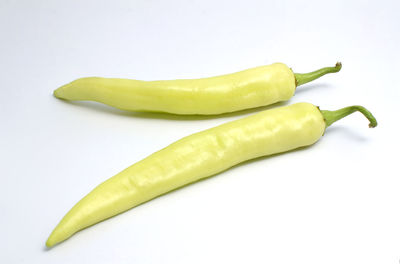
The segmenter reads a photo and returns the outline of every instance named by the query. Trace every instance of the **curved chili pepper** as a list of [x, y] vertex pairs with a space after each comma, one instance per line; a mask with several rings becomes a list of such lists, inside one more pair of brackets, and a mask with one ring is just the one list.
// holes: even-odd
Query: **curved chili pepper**
[[129, 209], [172, 190], [203, 178], [209, 177], [247, 160], [282, 152], [313, 144], [323, 135], [326, 128], [334, 122], [355, 111], [361, 111], [370, 121], [370, 127], [375, 127], [377, 122], [370, 112], [361, 106], [352, 106], [335, 111], [319, 110], [319, 108], [309, 103], [298, 103], [293, 105], [265, 111], [234, 121], [185, 137], [129, 167], [106, 181], [99, 185], [73, 207], [64, 217], [48, 238], [46, 245], [50, 247], [66, 239], [78, 231]]
[[84, 100], [100, 102], [124, 110], [133, 111], [164, 112], [178, 114], [187, 114], [210, 115], [225, 113], [263, 106], [290, 99], [294, 94], [296, 87], [318, 78], [326, 74], [340, 71], [342, 65], [338, 62], [335, 67], [328, 67], [306, 74], [293, 73], [285, 64], [275, 62], [275, 64], [253, 68], [235, 73], [208, 78], [155, 81], [144, 81], [125, 79], [91, 77], [78, 79], [55, 90], [54, 96], [61, 99], [70, 100]]

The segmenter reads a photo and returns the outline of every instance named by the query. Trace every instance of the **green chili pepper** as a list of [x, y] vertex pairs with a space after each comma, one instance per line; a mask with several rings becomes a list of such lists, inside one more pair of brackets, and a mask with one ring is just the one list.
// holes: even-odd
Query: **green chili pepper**
[[309, 103], [300, 103], [265, 111], [200, 132], [181, 139], [131, 166], [99, 185], [73, 207], [64, 217], [47, 240], [46, 244], [49, 248], [65, 240], [78, 231], [129, 209], [172, 190], [203, 178], [209, 177], [247, 160], [282, 152], [313, 144], [323, 135], [326, 128], [334, 122], [355, 111], [359, 111], [369, 119], [371, 127], [375, 127], [377, 122], [370, 112], [361, 106], [352, 106], [335, 111], [319, 110], [319, 108]]
[[210, 115], [230, 112], [263, 106], [290, 99], [294, 94], [296, 87], [318, 78], [326, 74], [340, 71], [342, 65], [338, 62], [335, 67], [328, 67], [306, 74], [293, 73], [285, 64], [276, 63], [271, 65], [258, 67], [231, 74], [201, 79], [187, 79], [160, 81], [144, 81], [124, 79], [91, 77], [78, 79], [55, 90], [54, 95], [58, 98], [68, 100], [86, 100], [100, 102], [121, 109], [131, 111], [164, 112], [178, 114], [187, 114]]

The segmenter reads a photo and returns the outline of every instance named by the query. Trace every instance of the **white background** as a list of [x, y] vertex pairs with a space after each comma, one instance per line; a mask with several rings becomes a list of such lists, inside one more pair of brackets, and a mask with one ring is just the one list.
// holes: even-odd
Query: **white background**
[[[399, 57], [400, 37], [399, 1], [227, 1], [161, 1], [147, 0], [125, 1], [14, 1], [0, 0], [0, 178], [0, 263], [304, 263], [311, 264], [398, 263], [400, 258], [400, 175], [398, 171], [399, 129]], [[305, 149], [245, 163], [219, 175], [168, 194], [80, 232], [65, 242], [49, 250], [43, 246], [49, 234], [64, 214], [82, 197], [98, 184], [135, 162], [186, 135], [254, 113], [269, 107], [209, 118], [182, 117], [164, 114], [127, 113], [95, 103], [70, 103], [58, 100], [51, 95], [54, 89], [79, 77], [90, 76], [132, 78], [146, 80], [204, 77], [228, 73], [275, 62], [284, 62], [296, 72], [307, 72], [325, 66], [333, 66], [339, 59], [343, 64], [342, 71], [298, 88], [295, 96], [283, 105], [304, 101], [314, 103], [324, 109], [335, 109], [354, 104], [364, 105], [374, 113], [380, 123], [376, 129], [368, 129], [368, 122], [359, 114], [354, 114], [330, 127], [318, 143]]]

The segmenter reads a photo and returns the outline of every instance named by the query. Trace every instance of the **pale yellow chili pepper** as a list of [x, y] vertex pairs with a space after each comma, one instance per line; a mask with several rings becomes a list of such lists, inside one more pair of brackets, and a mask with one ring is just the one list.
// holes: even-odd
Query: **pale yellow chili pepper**
[[98, 186], [74, 206], [64, 217], [48, 238], [46, 245], [50, 247], [65, 240], [78, 231], [129, 209], [179, 187], [216, 174], [244, 161], [259, 157], [287, 151], [315, 143], [324, 133], [326, 127], [341, 118], [355, 111], [361, 111], [370, 121], [370, 127], [375, 127], [377, 124], [375, 119], [369, 111], [360, 106], [353, 106], [334, 111], [320, 111], [318, 107], [308, 103], [298, 103], [293, 105], [265, 111], [234, 121], [185, 137], [129, 167]]
[[337, 63], [335, 67], [327, 67], [310, 73], [302, 74], [295, 73], [283, 63], [277, 63], [270, 65], [258, 67], [230, 74], [207, 78], [154, 81], [144, 81], [125, 79], [90, 77], [78, 79], [55, 90], [54, 96], [61, 99], [70, 100], [84, 100], [100, 102], [124, 110], [133, 111], [164, 112], [178, 114], [188, 114], [211, 115], [224, 113], [263, 106], [290, 99], [294, 94], [296, 87], [320, 77], [328, 73], [338, 72], [341, 68], [341, 64]]

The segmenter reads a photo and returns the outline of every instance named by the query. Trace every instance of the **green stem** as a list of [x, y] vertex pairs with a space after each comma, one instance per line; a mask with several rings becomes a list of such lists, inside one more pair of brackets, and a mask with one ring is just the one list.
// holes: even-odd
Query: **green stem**
[[312, 81], [316, 79], [321, 77], [326, 74], [331, 73], [339, 72], [341, 70], [342, 64], [339, 62], [338, 61], [334, 67], [328, 67], [322, 68], [318, 70], [308, 73], [294, 73], [296, 82], [296, 86], [299, 86]]
[[353, 113], [354, 112], [358, 111], [362, 113], [370, 122], [369, 127], [372, 128], [377, 126], [377, 121], [370, 111], [363, 107], [361, 106], [356, 105], [347, 107], [334, 111], [324, 110], [320, 110], [324, 118], [326, 125], [326, 127], [330, 126], [331, 124]]

